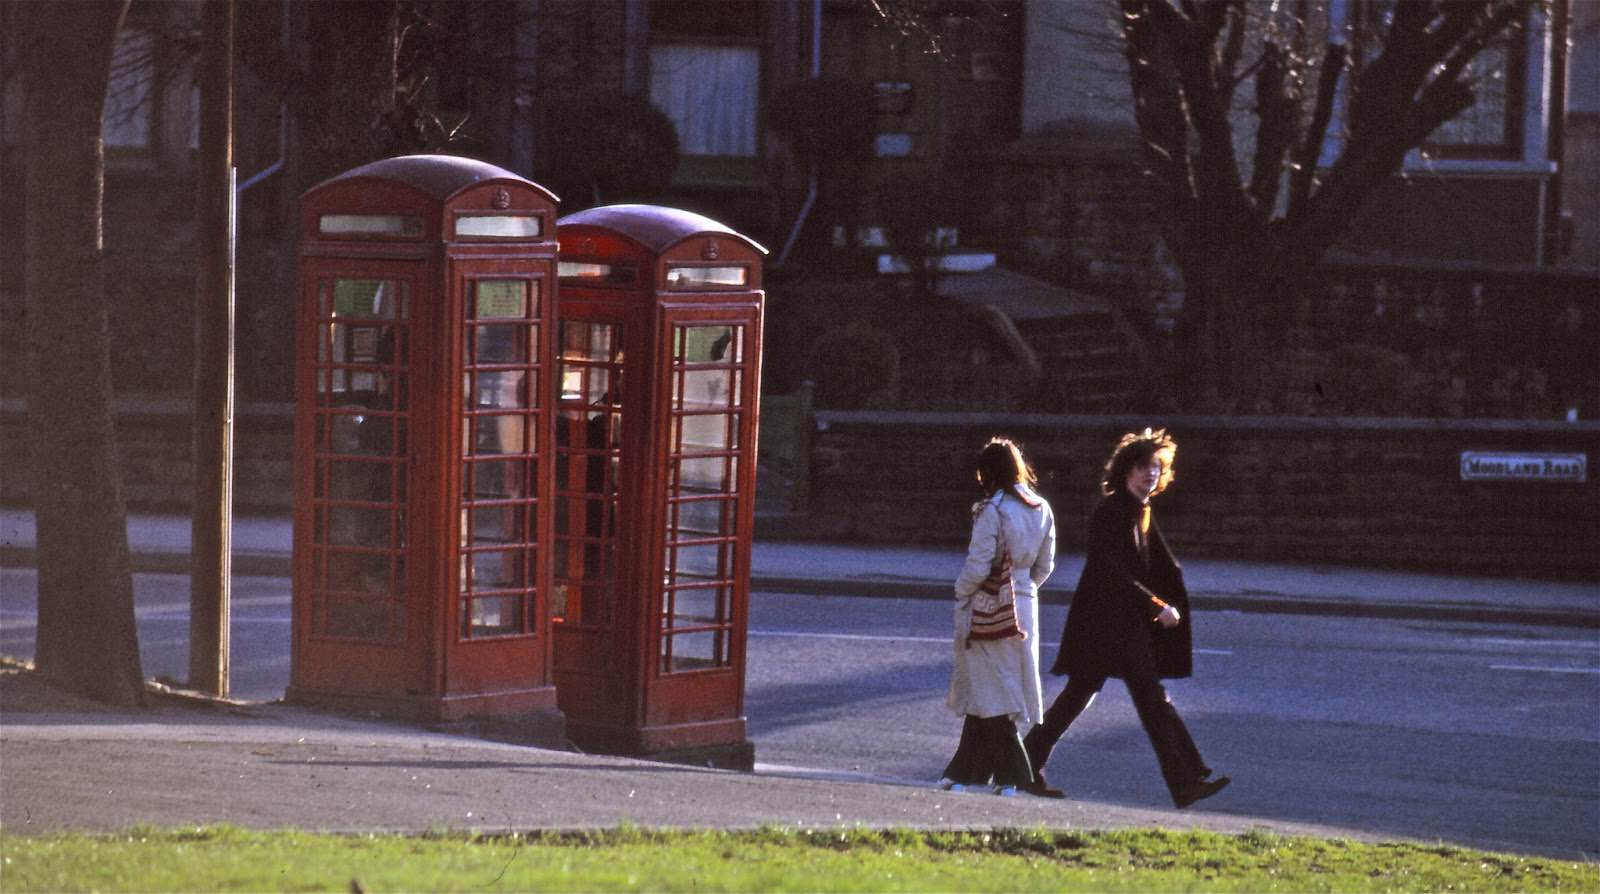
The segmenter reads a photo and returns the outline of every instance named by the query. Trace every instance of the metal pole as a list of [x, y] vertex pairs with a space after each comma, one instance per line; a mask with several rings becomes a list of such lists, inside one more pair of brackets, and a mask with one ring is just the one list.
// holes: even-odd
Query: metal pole
[[214, 0], [202, 6], [200, 150], [196, 173], [199, 267], [195, 306], [195, 346], [193, 400], [193, 458], [194, 482], [191, 537], [191, 597], [189, 687], [223, 697], [229, 688], [233, 375], [233, 283], [232, 225], [234, 204], [232, 141], [234, 0]]

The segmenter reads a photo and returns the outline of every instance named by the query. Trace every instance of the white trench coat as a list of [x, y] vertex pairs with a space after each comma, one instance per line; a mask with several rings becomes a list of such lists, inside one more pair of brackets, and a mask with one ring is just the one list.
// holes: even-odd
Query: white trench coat
[[[954, 661], [947, 702], [955, 714], [988, 717], [1009, 714], [1014, 722], [1042, 723], [1044, 711], [1040, 673], [1037, 593], [1054, 568], [1055, 525], [1051, 506], [1023, 485], [1016, 485], [1039, 505], [1030, 506], [1007, 488], [982, 503], [975, 518], [966, 560], [955, 584]], [[1017, 621], [1026, 639], [979, 640], [965, 645], [971, 625], [973, 597], [988, 574], [997, 549], [997, 534], [1002, 537], [1011, 557]]]

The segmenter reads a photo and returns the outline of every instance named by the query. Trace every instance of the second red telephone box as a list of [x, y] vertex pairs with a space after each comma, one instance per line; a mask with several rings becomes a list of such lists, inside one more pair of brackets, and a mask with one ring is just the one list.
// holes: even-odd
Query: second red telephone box
[[762, 246], [713, 220], [684, 210], [645, 205], [616, 205], [581, 211], [559, 221], [559, 395], [555, 426], [555, 519], [552, 543], [553, 673], [569, 736], [581, 747], [748, 769], [754, 764], [743, 712], [749, 569], [753, 517], [762, 315]]

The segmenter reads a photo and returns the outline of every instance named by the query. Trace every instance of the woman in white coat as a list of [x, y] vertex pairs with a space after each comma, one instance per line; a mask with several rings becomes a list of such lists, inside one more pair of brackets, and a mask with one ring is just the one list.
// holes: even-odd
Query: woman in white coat
[[[979, 452], [977, 477], [987, 497], [973, 507], [974, 520], [967, 557], [955, 586], [954, 666], [946, 704], [965, 720], [957, 750], [944, 772], [943, 787], [954, 790], [993, 785], [997, 794], [1014, 795], [1019, 787], [1032, 791], [1034, 777], [1016, 725], [1032, 726], [1044, 715], [1039, 659], [1037, 593], [1054, 568], [1055, 526], [1051, 506], [1033, 490], [1037, 480], [1015, 442], [995, 437]], [[986, 581], [995, 570], [1000, 572], [989, 591], [1014, 596], [1015, 622], [991, 616], [980, 603], [975, 624], [974, 610]]]

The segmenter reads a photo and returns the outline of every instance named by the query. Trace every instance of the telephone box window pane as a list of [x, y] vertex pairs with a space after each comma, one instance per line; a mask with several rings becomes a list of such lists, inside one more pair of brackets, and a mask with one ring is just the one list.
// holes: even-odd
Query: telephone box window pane
[[694, 450], [735, 450], [739, 444], [738, 414], [716, 414], [712, 415], [675, 415], [671, 421], [671, 442], [673, 449]]
[[662, 672], [673, 672], [711, 669], [727, 663], [719, 660], [723, 632], [719, 630], [682, 633], [663, 637]]
[[612, 324], [565, 322], [562, 326], [562, 345], [561, 356], [562, 360], [607, 362], [615, 360], [612, 348], [615, 337], [615, 328]]
[[[713, 416], [676, 416], [672, 422], [673, 445], [683, 445], [681, 449], [692, 450], [736, 450], [739, 446], [739, 419], [737, 414], [718, 414]], [[677, 440], [680, 430], [686, 422], [691, 428], [682, 441]], [[702, 429], [694, 429], [694, 425], [704, 425]]]
[[387, 595], [391, 591], [390, 556], [384, 553], [365, 553], [337, 550], [330, 550], [326, 555], [326, 575], [323, 589], [335, 592], [380, 594]]
[[[613, 583], [603, 581], [587, 585], [573, 584], [557, 584], [551, 605], [553, 616], [558, 623], [581, 624], [588, 627], [604, 627], [612, 622], [612, 603]], [[605, 660], [608, 656], [602, 654], [593, 656], [591, 660]], [[558, 570], [557, 577], [565, 577]]]
[[542, 230], [540, 217], [524, 215], [473, 215], [458, 217], [456, 221], [456, 235], [461, 238], [475, 237], [486, 238], [531, 238], [541, 235]]
[[507, 462], [480, 462], [469, 464], [472, 474], [473, 488], [472, 493], [479, 498], [490, 499], [513, 499], [526, 497], [529, 493], [525, 479], [526, 468], [524, 463], [520, 460]]
[[686, 534], [718, 535], [724, 533], [723, 518], [724, 500], [697, 500], [682, 502], [677, 505], [677, 523], [675, 527], [680, 536]]
[[749, 280], [749, 269], [744, 266], [719, 266], [715, 267], [687, 266], [677, 266], [668, 268], [666, 285], [669, 290], [688, 290], [714, 288], [738, 288], [747, 287]]
[[636, 283], [637, 271], [633, 266], [565, 261], [559, 261], [558, 266], [558, 278], [575, 284], [630, 285]]
[[404, 316], [403, 289], [393, 280], [339, 278], [334, 281], [334, 296], [333, 317], [394, 318]]
[[478, 408], [522, 409], [530, 406], [523, 383], [534, 376], [531, 371], [512, 370], [476, 374], [475, 401]]
[[525, 551], [519, 549], [509, 550], [481, 551], [470, 553], [472, 576], [470, 589], [478, 591], [519, 587], [522, 585], [522, 563]]
[[669, 551], [670, 558], [667, 570], [676, 579], [688, 579], [715, 580], [725, 576], [726, 544], [720, 543], [677, 545]]
[[522, 319], [528, 316], [530, 282], [526, 280], [487, 280], [476, 283], [475, 318], [480, 320], [489, 319]]
[[393, 453], [393, 417], [377, 414], [333, 415], [330, 420], [331, 428], [331, 439], [328, 446], [332, 453], [350, 455], [389, 456]]
[[463, 531], [464, 545], [488, 545], [520, 542], [521, 536], [523, 512], [521, 508], [513, 506], [492, 506], [472, 509], [470, 513], [471, 535], [469, 540]]
[[742, 327], [714, 325], [677, 327], [674, 337], [674, 358], [676, 362], [696, 364], [705, 363], [736, 364], [742, 360]]
[[583, 398], [588, 405], [597, 406], [615, 403], [612, 399], [610, 370], [604, 367], [593, 367], [586, 370]]
[[699, 489], [718, 492], [726, 491], [730, 480], [733, 476], [731, 467], [734, 462], [733, 458], [717, 456], [704, 458], [684, 458], [679, 465], [679, 479], [678, 483], [680, 490], [689, 489]]
[[475, 637], [521, 633], [521, 600], [516, 596], [479, 597], [464, 601], [462, 607], [462, 636]]
[[472, 422], [475, 433], [475, 453], [479, 455], [519, 454], [528, 452], [527, 433], [529, 418], [524, 415], [508, 415], [478, 416]]
[[329, 506], [328, 511], [328, 543], [335, 545], [366, 547], [386, 550], [391, 547], [391, 511], [387, 508], [375, 508], [340, 506]]
[[[569, 362], [563, 363], [561, 377], [562, 387], [561, 400], [567, 404], [561, 418], [575, 423], [594, 422], [608, 413], [615, 414], [620, 408], [620, 370], [607, 366], [591, 366]], [[589, 446], [596, 447], [603, 446], [604, 438], [595, 438]]]
[[422, 218], [413, 216], [388, 215], [323, 214], [319, 221], [319, 232], [325, 236], [348, 236], [352, 235], [411, 238], [420, 237], [423, 233]]
[[673, 612], [669, 629], [711, 626], [722, 623], [724, 614], [721, 610], [722, 596], [725, 591], [720, 587], [684, 587], [672, 591]]
[[674, 403], [681, 409], [695, 410], [721, 408], [740, 405], [735, 371], [730, 369], [693, 369], [685, 371], [681, 381], [681, 391], [678, 379], [674, 379]]
[[396, 502], [396, 497], [404, 497], [394, 493], [394, 478], [391, 465], [387, 463], [363, 462], [346, 460], [336, 461], [319, 460], [317, 464], [319, 487], [323, 478], [327, 479], [327, 493], [317, 495], [339, 500], [384, 503]]
[[532, 329], [522, 325], [488, 325], [475, 327], [475, 350], [472, 355], [476, 364], [524, 364], [528, 362]]
[[566, 320], [560, 329], [562, 402], [556, 421], [557, 473], [555, 584], [562, 597], [551, 605], [554, 616], [563, 623], [593, 628], [611, 624], [617, 558], [616, 525], [617, 501], [615, 479], [621, 458], [617, 436], [620, 428], [619, 394], [621, 330], [616, 324]]

